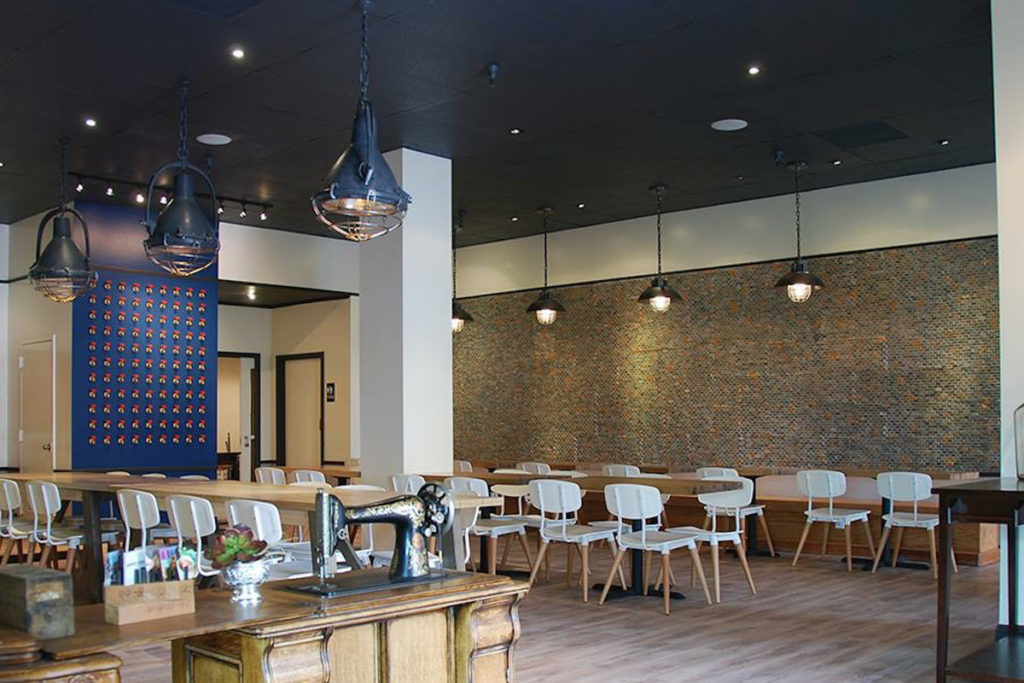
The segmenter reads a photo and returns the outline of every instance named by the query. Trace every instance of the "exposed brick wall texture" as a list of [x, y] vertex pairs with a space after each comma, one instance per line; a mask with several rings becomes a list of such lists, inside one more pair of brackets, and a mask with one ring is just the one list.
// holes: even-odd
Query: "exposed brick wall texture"
[[456, 458], [661, 463], [683, 471], [707, 464], [750, 466], [997, 470], [999, 462], [999, 377], [997, 251], [995, 237], [810, 259], [810, 267], [827, 285], [804, 304], [793, 304], [771, 284], [789, 267], [783, 262], [670, 274], [670, 281], [684, 298], [663, 315], [635, 302], [649, 280], [641, 278], [556, 289], [567, 310], [552, 326], [541, 326], [524, 310], [538, 292], [493, 295], [463, 301], [476, 320], [454, 339]]

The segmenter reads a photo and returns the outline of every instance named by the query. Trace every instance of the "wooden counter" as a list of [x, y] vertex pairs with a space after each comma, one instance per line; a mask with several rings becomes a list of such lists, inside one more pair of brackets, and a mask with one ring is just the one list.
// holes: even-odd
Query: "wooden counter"
[[[196, 613], [118, 627], [104, 623], [101, 604], [77, 609], [75, 636], [36, 642], [24, 633], [0, 630], [0, 680], [66, 680], [95, 671], [103, 674], [73, 680], [116, 681], [120, 661], [107, 651], [171, 640], [175, 683], [288, 682], [492, 683], [513, 681], [513, 649], [519, 637], [518, 604], [528, 587], [503, 576], [449, 572], [443, 579], [324, 600], [286, 589], [297, 580], [263, 585], [263, 604], [251, 608], [231, 604], [228, 590], [201, 590], [196, 596]], [[35, 673], [42, 666], [49, 670], [73, 672], [64, 678]], [[387, 570], [362, 570], [384, 574]]]

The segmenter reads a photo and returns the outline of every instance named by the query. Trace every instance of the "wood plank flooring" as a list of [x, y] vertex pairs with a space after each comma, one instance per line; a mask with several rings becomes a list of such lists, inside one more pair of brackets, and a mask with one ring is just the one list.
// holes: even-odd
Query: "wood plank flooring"
[[[684, 555], [674, 554], [673, 565], [687, 599], [673, 602], [671, 616], [661, 614], [661, 597], [623, 598], [598, 606], [596, 592], [584, 606], [577, 589], [566, 588], [562, 570], [566, 556], [560, 547], [552, 554], [551, 583], [538, 583], [521, 607], [522, 637], [516, 653], [516, 680], [520, 683], [573, 683], [595, 681], [622, 683], [745, 683], [788, 682], [843, 683], [894, 682], [923, 683], [934, 680], [935, 585], [928, 571], [883, 568], [875, 575], [856, 569], [849, 575], [841, 558], [806, 555], [795, 568], [789, 566], [791, 556], [750, 560], [759, 595], [750, 596], [736, 558], [722, 555], [722, 604], [709, 607], [688, 583], [689, 567]], [[996, 622], [998, 566], [964, 568], [954, 578], [951, 660], [991, 643]], [[124, 681], [170, 682], [169, 646], [151, 646], [117, 653], [125, 660]], [[594, 552], [594, 580], [603, 581], [610, 564], [607, 551]], [[710, 577], [710, 560], [705, 556], [705, 568]]]

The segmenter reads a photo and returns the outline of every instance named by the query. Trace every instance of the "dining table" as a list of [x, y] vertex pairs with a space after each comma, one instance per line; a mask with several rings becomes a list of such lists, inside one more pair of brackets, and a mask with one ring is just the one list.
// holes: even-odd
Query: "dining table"
[[[84, 602], [101, 602], [103, 595], [103, 555], [101, 527], [104, 506], [113, 501], [119, 489], [135, 489], [152, 493], [166, 512], [166, 497], [173, 495], [190, 495], [205, 498], [223, 512], [228, 501], [237, 499], [256, 500], [274, 504], [279, 509], [283, 524], [308, 525], [315, 507], [316, 487], [267, 484], [226, 480], [193, 480], [113, 475], [72, 471], [48, 473], [5, 473], [3, 477], [23, 484], [29, 481], [47, 481], [55, 484], [60, 491], [62, 500], [81, 503], [84, 549], [76, 600]], [[443, 561], [446, 568], [461, 568], [464, 564], [463, 530], [460, 526], [461, 515], [453, 514], [452, 525], [440, 540]], [[328, 489], [347, 507], [370, 505], [395, 497], [395, 492], [362, 490]], [[501, 506], [502, 497], [480, 497], [469, 495], [452, 495], [453, 506], [456, 510]], [[342, 543], [342, 551], [351, 566], [358, 568], [362, 566], [350, 545]]]

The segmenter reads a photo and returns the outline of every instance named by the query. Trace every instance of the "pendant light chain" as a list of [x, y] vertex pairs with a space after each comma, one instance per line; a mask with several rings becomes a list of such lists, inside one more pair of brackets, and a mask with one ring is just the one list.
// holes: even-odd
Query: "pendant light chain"
[[543, 242], [544, 264], [544, 289], [548, 289], [548, 220], [546, 214], [543, 218]]
[[187, 106], [190, 83], [187, 79], [181, 82], [181, 101], [179, 119], [179, 138], [178, 159], [183, 167], [188, 162], [188, 110]]
[[794, 167], [795, 199], [795, 218], [797, 242], [797, 262], [801, 263], [801, 206], [800, 183], [800, 174], [801, 166], [798, 162]]
[[457, 249], [454, 243], [455, 231], [453, 228], [452, 261], [452, 298], [457, 299]]
[[662, 274], [662, 191], [658, 189], [657, 194], [657, 274], [660, 278]]
[[369, 79], [368, 61], [369, 57], [368, 50], [368, 11], [371, 3], [367, 0], [362, 0], [361, 5], [361, 31], [360, 54], [360, 72], [359, 76], [360, 88], [360, 101], [365, 102], [367, 98]]
[[61, 215], [65, 214], [67, 202], [67, 189], [66, 185], [68, 173], [68, 151], [70, 142], [67, 137], [62, 137], [59, 141], [61, 152], [59, 203], [59, 207]]

